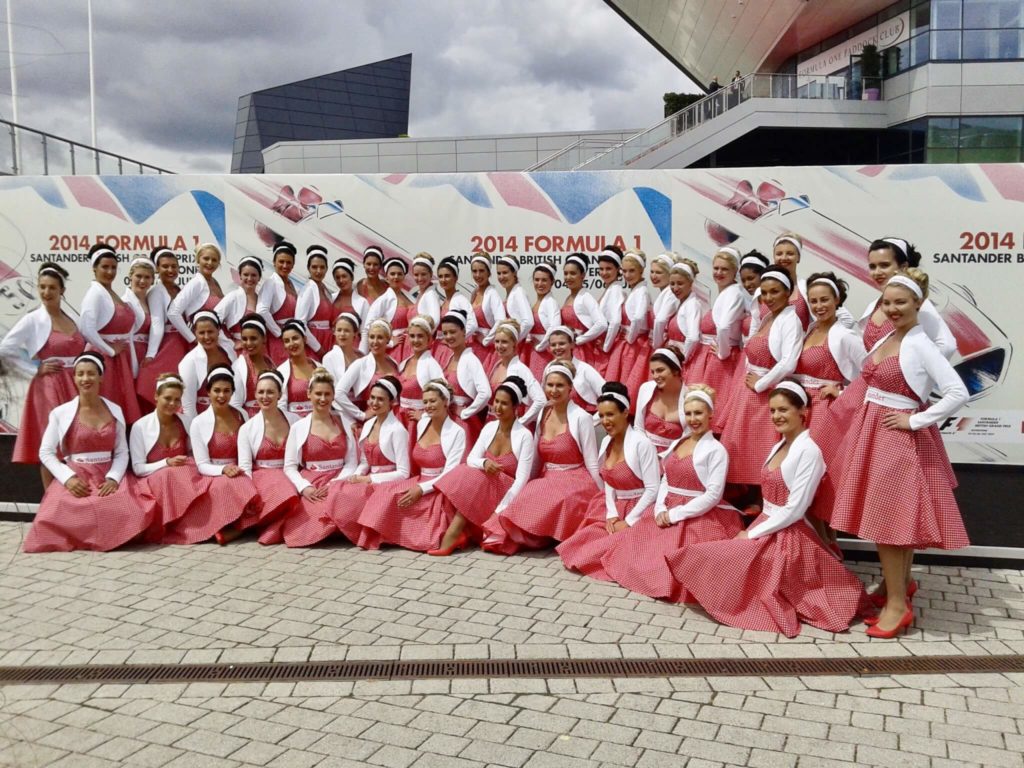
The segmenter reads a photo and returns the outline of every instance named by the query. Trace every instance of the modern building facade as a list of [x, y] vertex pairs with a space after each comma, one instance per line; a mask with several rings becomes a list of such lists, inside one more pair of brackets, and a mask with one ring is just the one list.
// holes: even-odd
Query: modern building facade
[[263, 150], [277, 142], [388, 138], [398, 137], [408, 132], [412, 53], [251, 93], [239, 98], [231, 169], [232, 173], [264, 173]]

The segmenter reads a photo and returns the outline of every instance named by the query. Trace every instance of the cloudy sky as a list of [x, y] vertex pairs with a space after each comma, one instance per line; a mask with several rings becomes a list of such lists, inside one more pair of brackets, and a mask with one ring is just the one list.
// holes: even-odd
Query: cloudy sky
[[[696, 91], [691, 82], [600, 0], [305, 0], [289, 3], [256, 0], [181, 0], [171, 3], [143, 3], [136, 0], [93, 0], [98, 132], [99, 147], [180, 172], [227, 172], [229, 165], [238, 96], [251, 91], [412, 52], [413, 70], [410, 134], [419, 137], [543, 131], [645, 127], [661, 118], [664, 91]], [[12, 0], [20, 123], [89, 143], [89, 118], [86, 0]], [[8, 58], [3, 44], [0, 117], [11, 118]]]

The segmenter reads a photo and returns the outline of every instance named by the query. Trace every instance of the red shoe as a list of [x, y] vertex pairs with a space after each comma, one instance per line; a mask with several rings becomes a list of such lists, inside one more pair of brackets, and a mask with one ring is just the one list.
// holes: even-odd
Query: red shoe
[[214, 535], [214, 539], [219, 546], [226, 546], [228, 542], [228, 539], [222, 531], [217, 531]]
[[914, 617], [913, 609], [909, 607], [899, 622], [892, 630], [884, 630], [879, 628], [876, 624], [870, 625], [866, 631], [867, 636], [880, 639], [893, 639], [913, 623]]
[[[883, 608], [886, 603], [886, 594], [879, 591], [870, 594], [869, 598], [873, 605], [879, 608]], [[909, 601], [916, 593], [918, 589], [918, 583], [912, 579], [908, 585], [906, 595]]]
[[450, 547], [428, 550], [427, 554], [431, 556], [440, 557], [445, 557], [450, 556], [454, 552], [465, 548], [469, 542], [469, 538], [465, 531], [462, 531]]

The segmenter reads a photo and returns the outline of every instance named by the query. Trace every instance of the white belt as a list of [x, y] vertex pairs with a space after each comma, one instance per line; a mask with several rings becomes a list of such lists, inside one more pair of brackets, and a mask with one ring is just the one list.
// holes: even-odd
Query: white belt
[[331, 326], [330, 321], [316, 320], [310, 320], [307, 324], [308, 328], [312, 329], [321, 330], [329, 330]]
[[462, 406], [466, 406], [472, 403], [472, 399], [466, 396], [454, 395], [453, 400], [456, 404]]
[[313, 409], [312, 403], [309, 401], [301, 401], [299, 402], [289, 402], [288, 407], [289, 412], [300, 414], [311, 413]]
[[397, 470], [397, 466], [393, 464], [384, 465], [370, 466], [369, 468], [370, 474], [375, 474]]
[[646, 489], [640, 488], [638, 489], [614, 489], [615, 500], [628, 500], [640, 498], [644, 493]]
[[255, 467], [259, 469], [274, 468], [278, 469], [283, 467], [284, 463], [284, 459], [257, 459], [254, 463]]
[[99, 333], [100, 338], [107, 342], [129, 341], [132, 337], [132, 334], [109, 334]]
[[674, 440], [672, 439], [653, 434], [646, 431], [646, 435], [651, 442], [658, 448], [666, 448], [671, 445]]
[[884, 391], [874, 387], [869, 387], [865, 394], [865, 402], [872, 402], [889, 408], [918, 411], [922, 405], [914, 399], [894, 393]]
[[529, 338], [536, 343], [542, 342], [546, 334], [529, 334]]
[[717, 343], [717, 335], [713, 334], [705, 334], [701, 333], [700, 336], [700, 343], [708, 346], [713, 345]]
[[135, 342], [148, 343], [149, 339], [149, 333], [137, 333], [132, 335], [132, 340]]
[[246, 400], [243, 405], [246, 409], [250, 408], [254, 408], [258, 406], [257, 400]]
[[820, 389], [825, 386], [830, 385], [841, 385], [843, 383], [839, 381], [821, 379], [804, 374], [797, 374], [795, 378], [805, 389], [809, 388], [814, 389]]
[[344, 459], [336, 459], [334, 460], [317, 461], [305, 462], [305, 468], [316, 472], [332, 471], [339, 470], [344, 466]]
[[99, 464], [112, 461], [112, 452], [86, 452], [72, 454], [68, 457], [68, 461], [83, 464]]
[[73, 368], [76, 357], [58, 357], [49, 357], [43, 360], [44, 363], [57, 363], [66, 368]]
[[768, 373], [769, 369], [759, 366], [753, 364], [748, 361], [746, 363], [746, 370], [748, 373], [752, 373], [760, 377], [764, 376]]
[[207, 396], [197, 396], [197, 405], [203, 405], [210, 406], [210, 398]]
[[424, 410], [424, 403], [422, 399], [409, 398], [405, 397], [400, 397], [400, 407], [410, 410]]
[[671, 486], [667, 486], [667, 494], [670, 495], [681, 496], [691, 498], [695, 498], [701, 495], [703, 495], [704, 491], [698, 491], [689, 489], [685, 489]]
[[420, 469], [420, 475], [424, 477], [436, 477], [440, 475], [444, 472], [444, 467], [436, 468], [425, 467]]
[[241, 341], [241, 333], [239, 332], [232, 332], [231, 337], [236, 341]]
[[166, 322], [164, 328], [164, 333], [178, 333], [178, 329], [172, 324], [170, 322]]
[[570, 464], [561, 464], [546, 462], [544, 466], [544, 471], [569, 471], [582, 468], [583, 464], [582, 463]]
[[211, 464], [219, 466], [225, 466], [233, 464], [237, 462], [237, 457], [233, 457], [231, 458], [211, 458], [210, 461]]

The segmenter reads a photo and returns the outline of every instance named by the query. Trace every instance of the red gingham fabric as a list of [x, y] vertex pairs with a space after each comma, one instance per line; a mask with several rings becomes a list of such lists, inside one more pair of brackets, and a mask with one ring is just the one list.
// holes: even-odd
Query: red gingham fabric
[[[467, 435], [466, 444], [471, 447], [478, 438], [483, 426], [487, 411], [485, 408], [467, 420], [463, 420], [459, 415], [465, 406], [461, 406], [453, 402], [450, 412], [450, 417], [465, 430]], [[453, 390], [454, 396], [463, 397], [469, 397], [459, 383], [456, 370], [445, 371], [445, 378]]]
[[649, 406], [645, 414], [644, 425], [644, 429], [650, 434], [673, 441], [681, 437], [683, 433], [682, 425], [678, 422], [666, 421], [654, 413]]
[[157, 354], [149, 364], [143, 364], [144, 357], [139, 359], [140, 366], [135, 388], [138, 397], [149, 403], [155, 402], [156, 379], [160, 374], [168, 372], [177, 372], [179, 363], [189, 350], [189, 346], [177, 330], [173, 329], [165, 331]]
[[[283, 537], [287, 547], [306, 547], [319, 543], [337, 531], [329, 512], [336, 495], [341, 490], [343, 483], [331, 482], [338, 474], [340, 469], [319, 472], [309, 469], [300, 469], [300, 475], [317, 488], [328, 487], [328, 495], [319, 501], [311, 502], [298, 495], [296, 502], [283, 519]], [[345, 432], [341, 430], [330, 442], [310, 433], [303, 449], [303, 462], [310, 462], [334, 460], [344, 458], [347, 448]]]
[[[378, 549], [381, 541], [375, 531], [364, 529], [358, 522], [361, 513], [367, 502], [377, 489], [384, 486], [380, 484], [344, 482], [333, 496], [332, 501], [327, 510], [337, 529], [351, 542], [368, 549]], [[378, 444], [365, 441], [360, 444], [367, 466], [386, 466], [391, 464], [391, 460], [384, 455]]]
[[[522, 362], [528, 366], [536, 379], [540, 382], [543, 382], [543, 375], [545, 367], [553, 360], [553, 356], [547, 351], [538, 351], [535, 347], [535, 342], [531, 339], [526, 346], [527, 351], [525, 355], [521, 357]], [[534, 321], [531, 331], [531, 335], [543, 335], [547, 330], [544, 326], [536, 310], [533, 311]]]
[[478, 529], [493, 515], [498, 505], [512, 486], [518, 464], [515, 454], [511, 452], [498, 457], [487, 451], [484, 456], [502, 466], [502, 472], [495, 475], [489, 475], [482, 470], [462, 464], [436, 482], [435, 489], [444, 495], [453, 508]]
[[[737, 348], [733, 348], [726, 360], [720, 360], [716, 352], [707, 345], [702, 343], [697, 346], [690, 359], [684, 365], [684, 382], [688, 385], [702, 383], [714, 389], [716, 393], [716, 414], [728, 412], [729, 404], [730, 386], [738, 365], [742, 370], [742, 352]], [[700, 330], [702, 334], [715, 334], [716, 328], [710, 310], [701, 317]]]
[[[63, 368], [56, 373], [34, 376], [30, 381], [11, 459], [12, 463], [40, 464], [38, 452], [48, 421], [50, 411], [59, 405], [72, 399], [77, 395], [72, 368]], [[71, 335], [67, 335], [52, 329], [49, 337], [36, 356], [39, 361], [54, 357], [77, 357], [85, 348], [85, 340], [77, 330]]]
[[[596, 367], [598, 364], [606, 365], [602, 359], [603, 355], [597, 343], [604, 340], [600, 338], [583, 344], [578, 344], [575, 348], [575, 357]], [[561, 323], [575, 331], [577, 335], [585, 332], [589, 329], [577, 316], [571, 303], [564, 306], [560, 309]]]
[[877, 325], [869, 319], [864, 329], [863, 340], [865, 350], [870, 351], [877, 343], [880, 340], [892, 332], [894, 328], [892, 321], [887, 318], [881, 325]]
[[809, 308], [803, 296], [799, 290], [794, 290], [791, 295], [788, 305], [793, 306], [804, 330], [808, 328], [811, 318]]
[[[87, 345], [87, 349], [97, 352], [104, 360], [105, 369], [100, 388], [101, 395], [120, 406], [129, 429], [142, 415], [137, 398], [135, 376], [132, 370], [131, 356], [127, 349], [122, 353], [111, 357], [106, 355], [91, 345]], [[104, 334], [130, 334], [135, 321], [134, 310], [126, 304], [120, 303], [115, 305], [114, 313], [106, 326], [98, 331]]]
[[[156, 500], [157, 508], [154, 524], [146, 537], [148, 541], [159, 541], [163, 539], [166, 529], [187, 513], [202, 518], [210, 515], [211, 500], [208, 493], [210, 479], [199, 473], [194, 461], [190, 458], [184, 466], [163, 468], [139, 481]], [[178, 456], [187, 455], [187, 438], [183, 426], [177, 421], [179, 436], [172, 445], [164, 447], [155, 444], [146, 458], [151, 463]]]
[[320, 343], [320, 357], [326, 354], [334, 345], [333, 321], [335, 318], [335, 313], [333, 305], [329, 298], [325, 299], [322, 293], [316, 309], [310, 320], [330, 323], [330, 327], [322, 329], [318, 328], [309, 328], [310, 334]]
[[[733, 383], [733, 388], [728, 400], [728, 411], [725, 417], [721, 440], [729, 455], [729, 467], [727, 479], [729, 483], [756, 485], [759, 481], [762, 466], [769, 452], [779, 438], [771, 422], [768, 405], [769, 392], [758, 393], [749, 388], [745, 381], [745, 367], [741, 365], [737, 370]], [[767, 335], [751, 338], [746, 348], [746, 355], [751, 364], [770, 369], [776, 362], [769, 353]]]
[[[290, 358], [280, 337], [271, 334], [267, 336], [267, 353], [276, 367]], [[279, 326], [285, 321], [294, 317], [298, 298], [286, 292], [284, 300], [281, 307], [271, 315]]]
[[[402, 373], [399, 377], [402, 386], [401, 397], [408, 399], [422, 399], [423, 391], [415, 374], [406, 376]], [[413, 424], [410, 418], [412, 410], [398, 405], [397, 414], [403, 424], [408, 430]]]
[[[639, 387], [649, 378], [649, 360], [652, 350], [648, 335], [644, 333], [632, 344], [627, 343], [624, 334], [616, 339], [608, 356], [606, 380], [621, 382], [627, 386], [632, 406], [631, 412], [635, 412], [635, 404]], [[622, 314], [623, 324], [628, 323], [628, 318], [623, 307]]]
[[[826, 472], [808, 514], [829, 523], [834, 503], [834, 474], [838, 465], [838, 454], [845, 436], [845, 429], [832, 412], [835, 399], [821, 398], [821, 390], [817, 388], [807, 388], [810, 404], [807, 414], [807, 426], [813, 440], [821, 449], [826, 465]], [[819, 346], [803, 349], [795, 373], [831, 381], [843, 381], [843, 376], [826, 343]]]
[[[252, 476], [263, 503], [262, 508], [258, 514], [247, 514], [238, 522], [241, 528], [256, 527], [260, 529], [259, 542], [264, 545], [283, 543], [283, 521], [299, 501], [294, 486], [284, 473], [283, 469], [270, 467], [262, 468], [254, 466]], [[253, 460], [256, 461], [284, 460], [284, 444], [274, 445], [265, 435]]]

